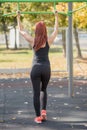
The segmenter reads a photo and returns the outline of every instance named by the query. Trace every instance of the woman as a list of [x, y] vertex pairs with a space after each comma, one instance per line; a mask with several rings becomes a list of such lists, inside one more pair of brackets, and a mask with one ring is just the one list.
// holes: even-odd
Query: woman
[[[46, 107], [47, 103], [47, 86], [50, 79], [50, 71], [51, 73], [50, 67], [50, 63], [48, 55], [49, 53], [49, 48], [51, 44], [52, 44], [54, 40], [57, 35], [58, 31], [58, 13], [59, 12], [55, 11], [55, 25], [54, 30], [50, 37], [47, 37], [47, 32], [45, 23], [42, 21], [41, 21], [37, 23], [36, 24], [35, 35], [34, 39], [31, 35], [28, 34], [24, 31], [20, 21], [20, 14], [18, 11], [17, 19], [18, 27], [20, 32], [23, 36], [31, 45], [33, 49], [34, 53], [33, 62], [31, 72], [31, 78], [33, 89], [33, 101], [36, 114], [36, 118], [33, 120], [37, 123], [43, 123], [41, 122], [47, 119]], [[42, 107], [40, 113], [40, 106]]]

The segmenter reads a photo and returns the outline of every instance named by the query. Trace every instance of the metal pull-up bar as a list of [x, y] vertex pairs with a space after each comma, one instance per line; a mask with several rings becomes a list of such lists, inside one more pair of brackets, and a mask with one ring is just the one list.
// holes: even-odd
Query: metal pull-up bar
[[[55, 14], [51, 11], [26, 11], [22, 12], [21, 10], [21, 14]], [[15, 15], [17, 13], [15, 12], [11, 12], [13, 13], [4, 14], [1, 16], [6, 16]], [[58, 14], [67, 15], [67, 13], [65, 12], [58, 12]], [[20, 2], [16, 2], [18, 3], [17, 10], [20, 10]], [[56, 10], [56, 2], [50, 1], [54, 3], [54, 10]], [[26, 1], [27, 1], [28, 0], [26, 0]]]
[[[53, 12], [49, 11], [45, 12], [47, 11], [30, 11], [22, 12], [21, 10], [21, 14], [53, 14]], [[63, 12], [58, 12], [58, 14], [60, 14], [68, 16], [73, 15], [71, 14], [82, 9], [86, 7], [87, 7], [87, 1], [86, 4], [79, 8], [73, 11]], [[34, 1], [39, 2], [37, 1], [42, 2], [49, 2], [47, 1], [55, 3], [54, 4], [54, 10], [56, 10], [56, 1], [60, 1], [58, 0], [53, 0], [55, 1], [51, 0], [52, 1], [48, 0], [37, 0], [39, 1], [33, 0], [22, 0], [22, 2], [36, 2]], [[6, 1], [17, 2], [18, 4], [18, 10], [20, 10], [19, 2], [20, 4], [21, 0], [4, 0], [2, 1], [8, 2]], [[13, 12], [8, 14], [4, 14], [1, 16], [6, 16], [15, 15], [16, 13], [17, 12]], [[63, 1], [65, 2], [67, 0]], [[77, 1], [78, 1], [79, 0], [77, 0]], [[75, 2], [76, 2], [76, 1], [75, 0]], [[0, 0], [0, 1], [1, 1], [1, 0]]]
[[87, 0], [0, 0], [0, 2], [87, 2]]
[[[29, 11], [27, 12], [21, 12], [21, 14], [53, 14], [53, 12], [47, 11], [48, 12], [44, 11], [39, 11], [35, 12], [33, 11]], [[15, 15], [17, 13], [14, 12], [12, 13], [10, 13], [2, 15], [2, 16], [6, 16]], [[60, 14], [67, 15], [67, 13], [61, 12], [57, 12]]]

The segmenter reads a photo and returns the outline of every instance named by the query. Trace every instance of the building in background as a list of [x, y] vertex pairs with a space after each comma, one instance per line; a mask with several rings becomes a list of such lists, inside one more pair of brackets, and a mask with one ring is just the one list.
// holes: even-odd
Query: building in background
[[[9, 48], [15, 48], [15, 43], [18, 49], [19, 48], [29, 48], [29, 42], [26, 41], [23, 36], [19, 33], [18, 29], [16, 29], [16, 33], [15, 34], [15, 29], [14, 28], [10, 28], [9, 35]], [[16, 39], [16, 40], [15, 41], [15, 39]]]

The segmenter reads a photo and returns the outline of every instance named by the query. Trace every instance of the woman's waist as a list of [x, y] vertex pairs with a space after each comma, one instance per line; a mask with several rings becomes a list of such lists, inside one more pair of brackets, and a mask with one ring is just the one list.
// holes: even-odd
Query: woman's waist
[[39, 60], [33, 60], [33, 64], [40, 64], [38, 65], [43, 64], [50, 65], [49, 59], [47, 60], [41, 60], [37, 59]]

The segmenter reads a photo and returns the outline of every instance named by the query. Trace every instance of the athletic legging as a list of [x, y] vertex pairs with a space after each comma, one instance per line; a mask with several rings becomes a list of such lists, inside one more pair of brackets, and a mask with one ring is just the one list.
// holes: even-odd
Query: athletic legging
[[[47, 93], [46, 89], [50, 78], [50, 65], [46, 65], [42, 64], [44, 65], [35, 65], [32, 67], [31, 74], [31, 80], [32, 82], [34, 95], [33, 96], [33, 101], [36, 114], [36, 116], [40, 116], [40, 106], [43, 107], [41, 108], [46, 110], [47, 100]], [[41, 94], [42, 91], [42, 96]]]

